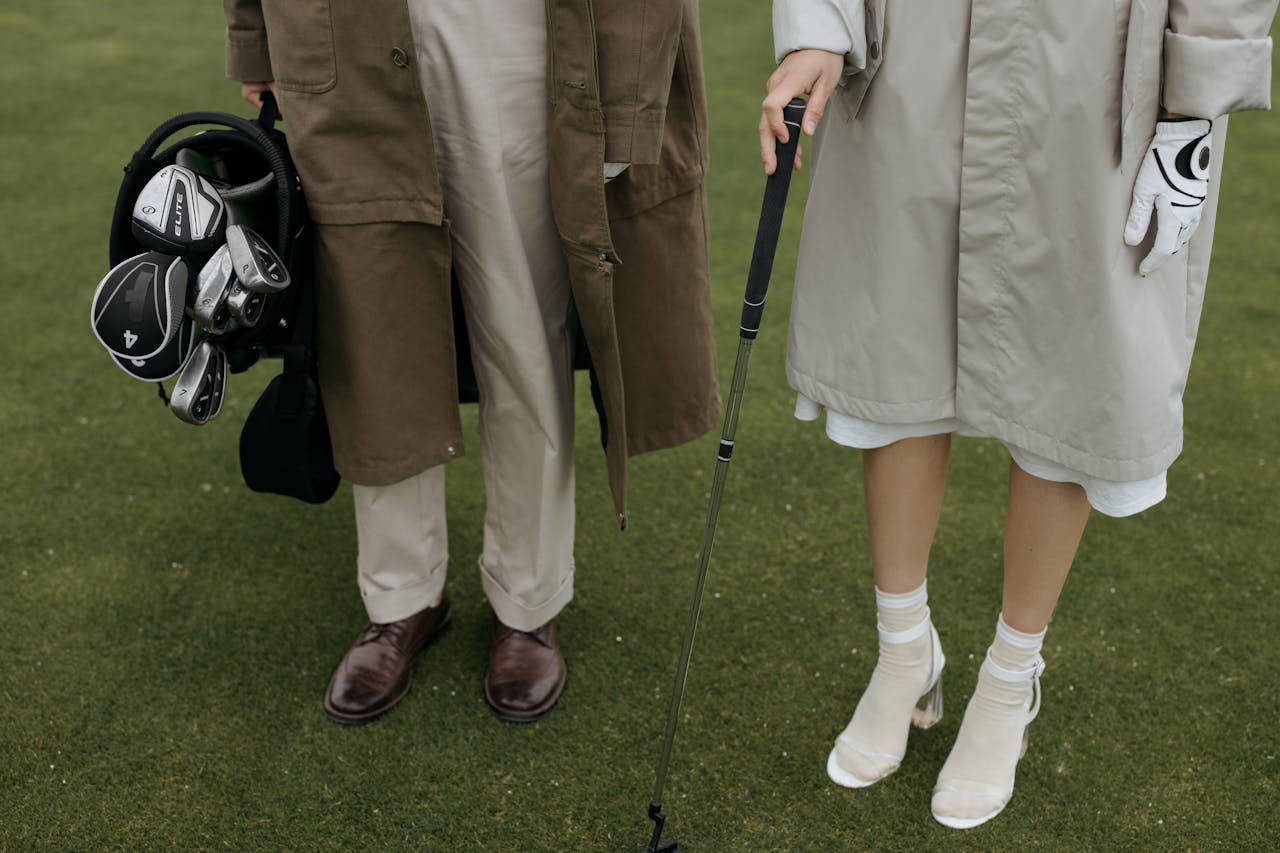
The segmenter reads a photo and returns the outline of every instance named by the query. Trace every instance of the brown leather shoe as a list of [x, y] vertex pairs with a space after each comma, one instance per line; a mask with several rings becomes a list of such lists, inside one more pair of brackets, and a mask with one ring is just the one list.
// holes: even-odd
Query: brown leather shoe
[[567, 671], [559, 646], [554, 620], [530, 632], [519, 631], [503, 624], [495, 615], [492, 621], [492, 645], [489, 664], [484, 683], [485, 697], [493, 712], [502, 719], [514, 722], [529, 722], [547, 713], [557, 702], [565, 686]]
[[451, 620], [451, 605], [446, 596], [439, 604], [425, 609], [402, 620], [384, 624], [370, 623], [344, 657], [334, 672], [324, 698], [324, 710], [331, 719], [344, 724], [358, 724], [368, 722], [389, 710], [407, 693], [411, 682], [413, 661], [417, 654], [447, 629]]

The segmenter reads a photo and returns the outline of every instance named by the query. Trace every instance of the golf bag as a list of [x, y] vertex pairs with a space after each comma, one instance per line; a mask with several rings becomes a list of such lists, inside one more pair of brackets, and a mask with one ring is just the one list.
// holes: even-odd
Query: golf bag
[[[204, 339], [216, 341], [223, 368], [235, 374], [245, 371], [263, 357], [282, 357], [284, 369], [264, 390], [245, 423], [240, 440], [241, 471], [247, 485], [255, 491], [275, 493], [314, 503], [324, 502], [335, 493], [340, 478], [334, 468], [331, 443], [316, 378], [314, 351], [314, 282], [311, 273], [311, 228], [302, 188], [288, 151], [284, 134], [274, 127], [280, 116], [274, 98], [266, 92], [260, 116], [253, 121], [222, 112], [200, 111], [181, 114], [164, 122], [151, 133], [125, 167], [111, 226], [109, 252], [112, 269], [158, 247], [139, 239], [138, 197], [164, 168], [178, 166], [215, 183], [227, 205], [229, 221], [260, 235], [284, 264], [289, 286], [255, 297], [257, 320]], [[177, 366], [199, 355], [200, 331], [193, 322], [197, 281], [190, 270], [201, 270], [217, 253], [205, 250], [185, 256], [187, 278], [184, 315], [170, 343], [147, 359], [127, 359], [111, 351], [118, 365], [135, 377], [160, 381], [176, 372]], [[203, 126], [211, 127], [164, 145], [180, 131]], [[190, 422], [201, 423], [217, 413], [215, 409]]]

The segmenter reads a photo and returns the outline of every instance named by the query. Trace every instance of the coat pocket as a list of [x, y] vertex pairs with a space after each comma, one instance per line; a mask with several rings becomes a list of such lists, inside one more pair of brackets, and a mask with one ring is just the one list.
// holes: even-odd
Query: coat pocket
[[337, 81], [334, 35], [330, 0], [264, 0], [262, 7], [269, 38], [272, 70], [276, 86], [286, 90], [307, 93], [320, 93], [332, 89]]
[[881, 64], [884, 50], [886, 0], [867, 0], [864, 4], [864, 22], [867, 46], [866, 67], [855, 74], [846, 77], [841, 85], [847, 100], [848, 116], [851, 119], [857, 115], [873, 79]]
[[1123, 62], [1119, 151], [1122, 171], [1128, 173], [1135, 172], [1152, 137], [1160, 106], [1163, 41], [1168, 12], [1168, 0], [1130, 0]]

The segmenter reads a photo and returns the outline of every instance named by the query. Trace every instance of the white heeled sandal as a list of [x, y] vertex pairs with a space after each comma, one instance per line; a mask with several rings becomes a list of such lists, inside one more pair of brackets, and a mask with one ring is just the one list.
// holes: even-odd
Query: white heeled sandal
[[[997, 783], [965, 778], [961, 773], [948, 778], [950, 756], [939, 775], [931, 805], [932, 814], [939, 823], [955, 829], [973, 828], [994, 818], [1006, 807], [1012, 796], [1017, 764], [1027, 751], [1029, 725], [1037, 717], [1041, 703], [1040, 678], [1046, 668], [1043, 658], [1037, 655], [1033, 665], [1023, 670], [1009, 670], [994, 663], [989, 650], [982, 667], [988, 676], [1003, 684], [1015, 686], [1029, 684], [1030, 688], [1025, 699], [1022, 719], [1010, 727], [1009, 737], [1021, 737], [1018, 752], [1007, 770], [1007, 779]], [[965, 725], [963, 721], [955, 747], [966, 737]], [[980, 680], [974, 696], [983, 688]]]
[[[857, 710], [839, 736], [829, 755], [826, 768], [829, 778], [838, 785], [850, 788], [866, 787], [894, 773], [902, 761], [905, 751], [895, 754], [869, 749], [856, 741], [852, 730]], [[930, 658], [926, 689], [919, 697], [911, 711], [909, 724], [923, 730], [931, 727], [941, 720], [943, 712], [942, 676], [945, 660], [937, 633], [927, 612], [925, 618], [917, 625], [904, 631], [890, 632], [878, 626], [880, 645], [894, 645], [912, 642], [928, 634], [930, 638]], [[869, 766], [881, 765], [876, 774], [860, 775], [841, 765], [838, 754], [842, 749], [866, 759]]]

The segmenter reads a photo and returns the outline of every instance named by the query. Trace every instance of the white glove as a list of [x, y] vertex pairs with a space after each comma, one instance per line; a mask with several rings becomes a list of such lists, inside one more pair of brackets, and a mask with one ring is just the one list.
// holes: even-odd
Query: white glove
[[1203, 119], [1172, 119], [1157, 122], [1154, 139], [1140, 167], [1134, 187], [1132, 203], [1124, 234], [1124, 242], [1131, 246], [1139, 245], [1147, 235], [1154, 206], [1157, 222], [1157, 232], [1152, 250], [1140, 264], [1139, 271], [1143, 277], [1154, 271], [1186, 244], [1200, 223], [1207, 194], [1211, 151], [1211, 121]]

